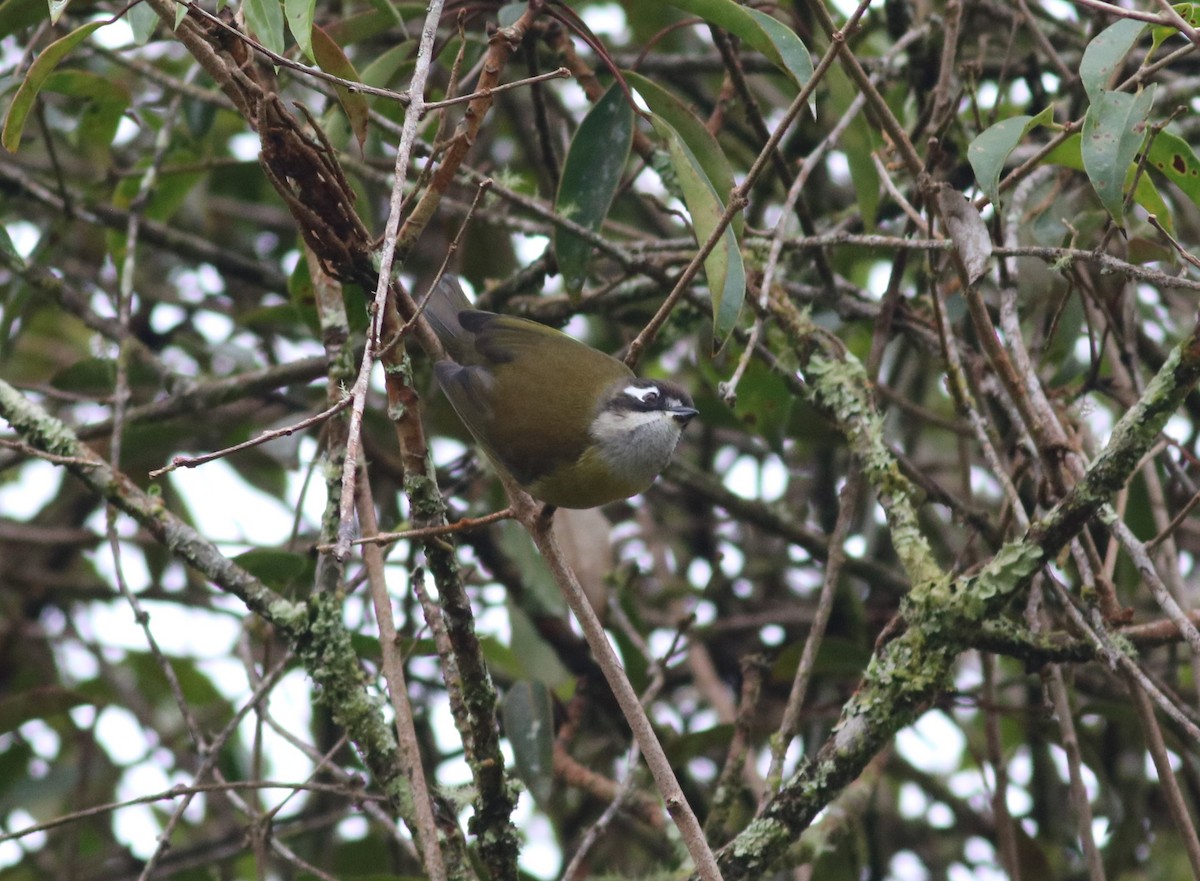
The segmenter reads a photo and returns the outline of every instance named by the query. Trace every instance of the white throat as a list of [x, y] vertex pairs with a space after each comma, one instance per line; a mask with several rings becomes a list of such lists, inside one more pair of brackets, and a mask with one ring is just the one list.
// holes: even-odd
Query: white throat
[[648, 411], [622, 411], [602, 410], [591, 426], [591, 433], [596, 442], [598, 451], [612, 471], [628, 482], [649, 484], [668, 464], [677, 445], [684, 426], [671, 412], [662, 410]]

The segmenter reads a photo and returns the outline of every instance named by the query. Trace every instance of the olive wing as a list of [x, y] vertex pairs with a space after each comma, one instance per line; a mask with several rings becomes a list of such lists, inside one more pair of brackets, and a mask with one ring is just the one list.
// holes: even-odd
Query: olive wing
[[440, 384], [463, 422], [493, 460], [510, 472], [520, 484], [529, 485], [561, 466], [576, 462], [590, 443], [589, 429], [602, 395], [614, 383], [634, 374], [621, 362], [558, 331], [524, 319], [467, 309], [458, 314], [458, 322], [474, 342], [473, 351], [462, 353], [463, 365], [442, 360], [435, 368]]

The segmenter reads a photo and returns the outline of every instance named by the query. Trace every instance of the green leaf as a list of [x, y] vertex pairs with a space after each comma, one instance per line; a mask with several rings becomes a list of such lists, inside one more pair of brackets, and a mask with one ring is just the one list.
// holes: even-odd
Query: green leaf
[[1053, 121], [1053, 107], [1047, 107], [1035, 116], [1023, 115], [1000, 121], [979, 134], [968, 147], [968, 158], [981, 188], [993, 204], [999, 208], [1000, 204], [998, 185], [999, 179], [1009, 155], [1026, 134], [1038, 125], [1050, 125]]
[[[793, 30], [775, 18], [757, 9], [744, 7], [767, 36], [779, 57], [777, 64], [782, 64], [783, 69], [790, 75], [799, 88], [803, 88], [813, 76], [815, 69], [809, 51]], [[810, 96], [809, 101], [810, 108], [815, 108], [815, 99]]]
[[111, 394], [116, 378], [116, 369], [114, 361], [109, 358], [92, 357], [79, 360], [56, 373], [50, 382], [53, 388], [79, 395], [102, 396]]
[[553, 709], [549, 692], [545, 684], [539, 681], [522, 681], [514, 684], [504, 698], [502, 714], [505, 732], [512, 746], [517, 773], [539, 803], [544, 803], [554, 792], [553, 757], [554, 732]]
[[307, 555], [269, 548], [257, 548], [234, 557], [234, 561], [245, 570], [276, 590], [284, 590], [298, 583], [304, 583], [311, 579], [315, 564]]
[[[575, 133], [564, 162], [555, 205], [555, 211], [592, 230], [598, 230], [606, 216], [619, 186], [632, 141], [633, 127], [633, 110], [619, 85], [614, 84], [591, 109]], [[568, 291], [576, 295], [583, 287], [592, 247], [589, 242], [563, 228], [557, 228], [553, 239], [558, 265]]]
[[[319, 67], [326, 72], [352, 82], [361, 82], [358, 72], [339, 46], [320, 28], [320, 27], [313, 25], [311, 29], [311, 48], [315, 59]], [[334, 87], [360, 147], [365, 143], [367, 133], [369, 107], [365, 95], [336, 83]]]
[[94, 21], [80, 27], [51, 44], [34, 60], [16, 93], [6, 115], [0, 141], [9, 152], [17, 152], [25, 122], [36, 98], [47, 78], [72, 49], [92, 33], [109, 22], [105, 21]]
[[3, 0], [0, 4], [0, 40], [10, 35], [24, 30], [44, 20], [46, 8], [44, 0]]
[[1117, 92], [1102, 92], [1086, 112], [1082, 134], [1081, 152], [1084, 169], [1105, 208], [1118, 224], [1122, 222], [1124, 189], [1128, 170], [1145, 139], [1144, 124], [1151, 112], [1155, 91], [1154, 85], [1136, 95]]
[[402, 43], [379, 54], [365, 67], [361, 73], [362, 82], [380, 88], [387, 88], [392, 84], [397, 73], [407, 68], [415, 67], [415, 60], [412, 56], [412, 50], [410, 46]]
[[159, 17], [152, 7], [145, 3], [138, 3], [128, 9], [125, 18], [131, 29], [136, 44], [140, 46], [148, 43], [160, 21]]
[[1099, 97], [1108, 87], [1110, 78], [1123, 62], [1126, 55], [1145, 29], [1146, 23], [1130, 19], [1120, 19], [1096, 36], [1086, 47], [1080, 63], [1079, 74], [1090, 101], [1094, 104], [1099, 101]]
[[[873, 158], [873, 153], [882, 145], [865, 114], [859, 112], [854, 114], [841, 139], [840, 145], [846, 157], [857, 204], [865, 232], [875, 228], [881, 191], [880, 177]], [[858, 88], [842, 70], [836, 65], [828, 70], [824, 83], [828, 90], [829, 104], [827, 111], [833, 119], [845, 115], [860, 93]]]
[[331, 38], [341, 46], [348, 46], [381, 36], [392, 28], [402, 24], [405, 13], [411, 18], [423, 17], [425, 10], [424, 4], [409, 3], [391, 4], [381, 4], [382, 8], [377, 8], [349, 15], [328, 23], [324, 28]]
[[302, 52], [310, 59], [316, 60], [313, 51], [312, 36], [315, 0], [284, 0], [284, 11], [289, 28]]
[[280, 0], [245, 0], [242, 7], [245, 14], [247, 24], [254, 37], [266, 48], [276, 54], [282, 54], [284, 50], [284, 17]]
[[738, 36], [790, 76], [799, 87], [803, 87], [813, 75], [814, 70], [810, 54], [800, 39], [792, 30], [768, 15], [740, 5], [730, 0], [669, 0], [671, 5], [689, 12]]
[[[670, 164], [691, 217], [698, 243], [703, 244], [711, 236], [724, 212], [724, 208], [716, 191], [703, 172], [697, 159], [670, 124], [654, 115], [650, 121], [666, 147]], [[714, 349], [719, 349], [735, 326], [745, 295], [745, 271], [737, 239], [731, 226], [727, 226], [720, 241], [705, 260], [705, 272], [712, 298], [714, 332]]]
[[84, 100], [75, 135], [75, 143], [90, 160], [107, 165], [107, 155], [121, 120], [132, 99], [128, 90], [123, 84], [87, 71], [76, 69], [55, 70], [46, 80], [42, 89]]
[[[1148, 212], [1155, 214], [1169, 231], [1173, 230], [1173, 222], [1168, 208], [1148, 175], [1140, 175], [1134, 193], [1134, 200]], [[1060, 165], [1079, 171], [1085, 171], [1082, 156], [1082, 136], [1077, 134], [1070, 137], [1050, 152], [1043, 160], [1048, 164]], [[1129, 168], [1127, 174], [1126, 186], [1133, 175], [1134, 168]]]
[[[651, 80], [633, 71], [623, 71], [626, 80], [639, 94], [646, 103], [651, 112], [671, 125], [696, 158], [697, 162], [724, 206], [735, 185], [733, 170], [725, 154], [716, 139], [704, 124], [683, 101]], [[743, 216], [739, 213], [733, 220], [735, 233], [740, 237], [744, 222]]]
[[1154, 138], [1147, 152], [1147, 160], [1151, 166], [1178, 186], [1195, 204], [1200, 205], [1200, 160], [1190, 145], [1177, 135], [1164, 130]]
[[186, 96], [183, 100], [183, 113], [187, 128], [192, 137], [198, 139], [202, 137], [210, 131], [216, 116], [216, 105], [212, 102]]
[[[1151, 29], [1152, 37], [1152, 44], [1147, 56], [1147, 60], [1153, 57], [1158, 48], [1168, 39], [1180, 33], [1177, 28], [1170, 26], [1156, 26]], [[1184, 20], [1194, 28], [1200, 27], [1200, 4], [1192, 3], [1179, 3], [1172, 7]]]
[[752, 357], [738, 387], [734, 412], [741, 425], [748, 431], [753, 432], [764, 438], [774, 452], [783, 453], [787, 427], [797, 399], [782, 378], [757, 358]]
[[[146, 216], [159, 221], [167, 221], [183, 206], [190, 192], [204, 176], [202, 172], [188, 168], [184, 170], [173, 170], [173, 166], [185, 167], [197, 158], [188, 151], [182, 150], [170, 154], [171, 166], [165, 167], [158, 177], [158, 183], [151, 192], [145, 208]], [[140, 175], [128, 175], [118, 185], [113, 194], [114, 206], [126, 209], [136, 197], [141, 185]], [[146, 166], [143, 161], [136, 166], [140, 170]]]
[[527, 3], [522, 2], [518, 3], [509, 3], [501, 6], [497, 11], [497, 23], [499, 27], [504, 28], [512, 26], [528, 9]]

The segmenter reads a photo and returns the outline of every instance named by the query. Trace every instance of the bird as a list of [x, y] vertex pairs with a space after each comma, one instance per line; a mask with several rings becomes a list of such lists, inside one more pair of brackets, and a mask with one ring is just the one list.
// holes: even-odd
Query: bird
[[668, 465], [686, 426], [699, 414], [689, 393], [675, 382], [637, 377], [623, 362], [559, 331], [527, 319], [474, 309], [455, 278], [443, 276], [426, 299], [424, 315], [446, 352], [433, 366], [437, 382], [457, 414], [489, 459], [549, 509], [597, 507], [644, 492]]

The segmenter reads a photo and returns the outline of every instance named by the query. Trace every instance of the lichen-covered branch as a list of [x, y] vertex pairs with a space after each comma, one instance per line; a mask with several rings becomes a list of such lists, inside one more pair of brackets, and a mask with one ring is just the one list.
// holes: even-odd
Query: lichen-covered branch
[[239, 598], [251, 610], [272, 624], [300, 659], [319, 691], [320, 699], [353, 740], [375, 783], [386, 793], [395, 814], [410, 816], [409, 795], [390, 728], [380, 713], [377, 699], [367, 690], [359, 661], [343, 622], [339, 596], [318, 591], [302, 603], [283, 598], [224, 555], [214, 545], [121, 472], [116, 470], [75, 436], [68, 427], [0, 379], [0, 414], [27, 443], [42, 451], [69, 458], [67, 468], [92, 491], [135, 520], [171, 552], [217, 586]]
[[920, 590], [944, 581], [946, 576], [934, 560], [929, 545], [921, 531], [917, 516], [917, 490], [901, 472], [899, 463], [884, 441], [882, 421], [871, 400], [866, 372], [859, 361], [847, 353], [840, 340], [820, 328], [783, 296], [776, 294], [770, 299], [769, 310], [788, 335], [799, 358], [802, 372], [806, 375], [812, 403], [831, 418], [846, 437], [852, 450], [861, 462], [868, 482], [878, 497], [888, 519], [892, 543], [915, 589]]
[[[954, 660], [969, 643], [970, 635], [996, 616], [1011, 599], [1025, 589], [1046, 560], [1052, 559], [1125, 483], [1200, 376], [1200, 322], [1183, 342], [1175, 347], [1136, 405], [1119, 420], [1104, 450], [1062, 500], [1021, 537], [1006, 544], [974, 575], [955, 579], [932, 577], [916, 583], [904, 606], [905, 631], [875, 652], [857, 692], [845, 706], [831, 738], [804, 764], [747, 828], [718, 854], [725, 879], [758, 878], [780, 858], [823, 807], [863, 771], [869, 761], [947, 685]], [[873, 485], [891, 472], [874, 448], [871, 414], [862, 405], [868, 400], [864, 374], [849, 367], [808, 369], [813, 399], [841, 427]], [[776, 299], [772, 309], [785, 323], [805, 365], [813, 364], [812, 350], [819, 348], [828, 365], [831, 353], [843, 366], [854, 358], [830, 345], [822, 330]], [[832, 392], [825, 385], [832, 378], [836, 384]]]

